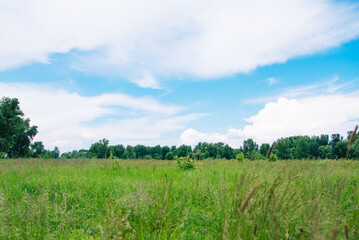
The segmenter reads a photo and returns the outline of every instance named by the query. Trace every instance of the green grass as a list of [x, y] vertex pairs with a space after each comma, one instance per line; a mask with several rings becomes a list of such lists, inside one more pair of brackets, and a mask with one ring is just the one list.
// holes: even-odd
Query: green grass
[[[310, 239], [347, 239], [344, 227], [346, 223], [348, 239], [359, 239], [359, 162], [351, 161], [279, 161], [273, 163], [258, 161], [240, 163], [236, 161], [207, 161], [197, 162], [198, 169], [186, 171], [179, 169], [175, 161], [130, 160], [117, 163], [112, 160], [47, 160], [5, 159], [0, 161], [0, 239], [240, 239]], [[253, 195], [249, 195], [253, 189]]]

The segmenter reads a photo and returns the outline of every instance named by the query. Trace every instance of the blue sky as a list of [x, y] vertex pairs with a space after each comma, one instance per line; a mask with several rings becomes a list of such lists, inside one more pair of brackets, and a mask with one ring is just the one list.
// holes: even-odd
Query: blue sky
[[109, 139], [111, 144], [179, 145], [184, 143], [193, 145], [200, 141], [216, 142], [221, 141], [238, 148], [246, 138], [252, 138], [260, 143], [273, 141], [280, 137], [295, 135], [309, 135], [338, 132], [344, 135], [359, 122], [359, 29], [359, 5], [354, 1], [252, 1], [248, 3], [244, 1], [171, 1], [157, 0], [150, 3], [142, 0], [132, 1], [47, 1], [35, 1], [0, 2], [0, 95], [19, 98], [23, 111], [40, 130], [35, 140], [44, 142], [47, 148], [59, 147], [61, 151], [84, 148], [103, 138]]

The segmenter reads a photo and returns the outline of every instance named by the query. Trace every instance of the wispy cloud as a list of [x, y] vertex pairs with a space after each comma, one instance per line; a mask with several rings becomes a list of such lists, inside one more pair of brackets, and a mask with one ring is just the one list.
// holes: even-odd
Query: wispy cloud
[[245, 100], [244, 102], [247, 104], [264, 104], [268, 102], [275, 101], [280, 97], [284, 97], [289, 99], [294, 98], [299, 98], [306, 97], [314, 95], [323, 95], [336, 93], [341, 92], [345, 93], [346, 92], [350, 92], [352, 88], [353, 82], [351, 81], [346, 82], [342, 83], [339, 83], [339, 76], [335, 75], [331, 80], [325, 81], [308, 85], [297, 86], [289, 88], [283, 89], [278, 89], [276, 94], [272, 92], [267, 96], [263, 96]]
[[[221, 1], [155, 0], [150, 2], [143, 0], [134, 1], [126, 0], [88, 1], [84, 0], [74, 1], [66, 0], [54, 2], [38, 0], [23, 1], [3, 1], [0, 5], [0, 30], [1, 41], [0, 48], [0, 69], [4, 70], [34, 62], [48, 62], [49, 55], [53, 53], [66, 53], [76, 48], [79, 54], [73, 65], [85, 71], [111, 72], [133, 79], [133, 74], [140, 72], [147, 72], [156, 77], [164, 75], [190, 75], [203, 78], [211, 78], [241, 72], [247, 72], [264, 65], [284, 62], [293, 57], [316, 53], [341, 44], [359, 36], [359, 10], [357, 5], [347, 2], [324, 0], [280, 0], [275, 2], [258, 0], [248, 2], [232, 0]], [[137, 81], [139, 86], [159, 87], [147, 81]]]
[[279, 82], [278, 81], [276, 78], [272, 77], [268, 78], [267, 79], [268, 85], [270, 86]]

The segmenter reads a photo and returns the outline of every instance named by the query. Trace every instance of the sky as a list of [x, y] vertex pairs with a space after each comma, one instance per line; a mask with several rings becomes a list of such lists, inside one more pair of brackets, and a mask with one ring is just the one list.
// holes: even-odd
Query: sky
[[345, 136], [359, 121], [359, 1], [307, 0], [255, 0], [251, 1], [235, 0], [171, 0], [76, 0], [20, 0], [14, 1], [0, 0], [0, 97], [15, 97], [19, 99], [21, 108], [32, 125], [38, 126], [38, 134], [33, 141], [42, 141], [47, 149], [59, 148], [61, 152], [90, 147], [92, 143], [104, 138], [108, 139], [111, 145], [119, 144], [128, 145], [195, 145], [199, 142], [223, 142], [233, 147], [240, 147], [245, 139], [252, 138], [258, 143], [270, 143], [281, 137], [300, 135], [314, 135], [339, 133]]

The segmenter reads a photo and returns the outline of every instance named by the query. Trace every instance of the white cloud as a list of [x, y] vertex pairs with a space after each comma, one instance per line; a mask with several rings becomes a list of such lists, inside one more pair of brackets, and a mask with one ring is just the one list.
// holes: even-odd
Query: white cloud
[[270, 86], [274, 84], [278, 83], [278, 80], [276, 78], [272, 77], [271, 77], [267, 79], [269, 87]]
[[157, 77], [170, 74], [189, 74], [201, 77], [213, 77], [252, 70], [259, 66], [283, 62], [290, 58], [313, 53], [337, 46], [358, 36], [359, 32], [359, 12], [357, 5], [347, 2], [324, 0], [290, 0], [268, 1], [263, 0], [247, 1], [227, 0], [223, 1], [155, 0], [151, 1], [139, 0], [109, 0], [101, 1], [97, 0], [59, 1], [24, 0], [20, 1], [0, 1], [0, 69], [6, 69], [34, 62], [50, 62], [49, 55], [56, 52], [65, 53], [73, 49], [91, 52], [79, 56], [73, 64], [80, 70], [106, 72], [111, 71], [133, 79], [133, 74], [140, 72], [148, 72]]
[[154, 77], [150, 74], [146, 73], [148, 74], [146, 74], [140, 78], [137, 78], [130, 81], [132, 82], [140, 87], [144, 88], [161, 89], [158, 83]]
[[255, 115], [247, 119], [248, 124], [240, 129], [229, 129], [226, 134], [214, 133], [204, 133], [191, 129], [185, 130], [181, 136], [181, 142], [187, 144], [195, 144], [199, 141], [216, 142], [221, 141], [237, 147], [242, 145], [243, 140], [251, 138], [260, 143], [270, 143], [281, 137], [285, 137], [299, 135], [314, 135], [339, 133], [345, 136], [347, 131], [352, 130], [359, 120], [359, 104], [359, 91], [354, 93], [342, 94], [337, 93], [325, 95], [319, 95], [307, 97], [288, 99], [284, 97], [280, 97], [277, 101], [268, 103]]
[[19, 83], [4, 83], [0, 82], [0, 96], [18, 97], [20, 103], [20, 107], [24, 112], [26, 117], [31, 118], [31, 125], [37, 125], [39, 132], [34, 140], [43, 141], [47, 148], [59, 147], [61, 151], [71, 150], [81, 148], [88, 148], [90, 144], [103, 138], [109, 139], [112, 144], [119, 143], [126, 144], [132, 140], [145, 144], [154, 140], [163, 141], [163, 136], [185, 128], [189, 123], [206, 115], [198, 113], [186, 114], [180, 113], [185, 109], [180, 106], [173, 106], [161, 103], [151, 97], [141, 97], [137, 98], [124, 94], [105, 94], [98, 96], [88, 97], [73, 93], [60, 89], [56, 89], [48, 85]]

